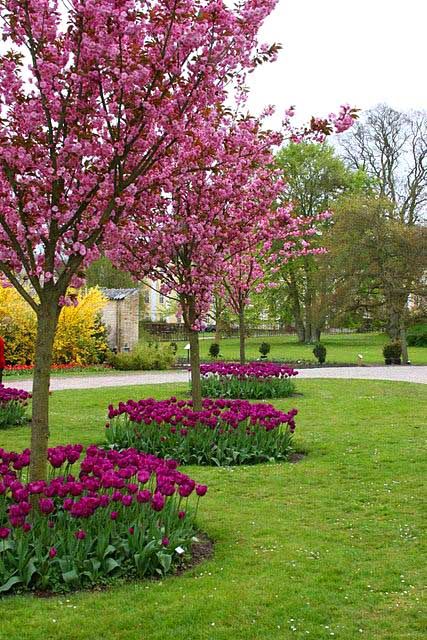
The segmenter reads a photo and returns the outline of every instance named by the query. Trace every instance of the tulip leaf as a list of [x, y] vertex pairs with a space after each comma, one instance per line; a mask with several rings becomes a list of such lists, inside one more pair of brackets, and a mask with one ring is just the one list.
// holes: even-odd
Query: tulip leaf
[[22, 582], [22, 580], [17, 576], [12, 576], [9, 580], [2, 585], [0, 587], [0, 592], [6, 592], [10, 590], [14, 585]]

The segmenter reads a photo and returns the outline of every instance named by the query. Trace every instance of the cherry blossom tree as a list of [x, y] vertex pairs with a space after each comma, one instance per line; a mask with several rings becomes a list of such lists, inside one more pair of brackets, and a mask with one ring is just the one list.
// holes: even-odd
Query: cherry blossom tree
[[[226, 110], [215, 109], [205, 113], [198, 129], [188, 136], [188, 148], [184, 154], [185, 168], [180, 165], [182, 161], [179, 156], [176, 161], [176, 171], [168, 182], [155, 210], [149, 220], [136, 209], [123, 231], [119, 250], [112, 250], [120, 266], [125, 266], [140, 281], [147, 273], [162, 283], [161, 292], [166, 295], [177, 295], [182, 310], [184, 323], [189, 335], [193, 403], [196, 409], [201, 409], [200, 364], [198, 331], [210, 308], [215, 288], [233, 264], [232, 257], [249, 253], [262, 241], [266, 241], [279, 225], [282, 238], [299, 235], [299, 218], [290, 216], [287, 206], [278, 208], [276, 200], [284, 187], [277, 171], [273, 168], [273, 150], [282, 140], [281, 134], [263, 129], [262, 120], [248, 116], [237, 117]], [[284, 256], [292, 255], [294, 245], [281, 247]], [[315, 123], [309, 133], [317, 136], [323, 135]], [[346, 108], [343, 117], [348, 117]]]
[[125, 266], [138, 280], [148, 274], [162, 283], [161, 292], [166, 295], [176, 295], [179, 301], [185, 326], [189, 335], [193, 401], [195, 408], [201, 407], [199, 342], [198, 335], [201, 323], [209, 311], [215, 286], [226, 268], [224, 263], [232, 251], [242, 251], [253, 226], [265, 226], [265, 212], [269, 210], [279, 188], [268, 165], [272, 162], [271, 148], [281, 140], [276, 133], [262, 131], [259, 120], [249, 117], [236, 119], [223, 110], [204, 113], [204, 120], [188, 139], [188, 150], [184, 155], [187, 169], [180, 166], [181, 158], [176, 159], [176, 171], [167, 184], [157, 206], [148, 220], [135, 209], [132, 221], [123, 229], [120, 247], [112, 252], [119, 264]]
[[[247, 0], [232, 7], [220, 1], [196, 0], [70, 0], [59, 10], [57, 0], [0, 0], [0, 9], [6, 52], [0, 58], [0, 270], [34, 310], [38, 320], [33, 388], [31, 480], [45, 478], [48, 437], [48, 397], [53, 341], [61, 306], [73, 302], [68, 290], [83, 283], [84, 268], [100, 254], [98, 248], [106, 238], [116, 237], [131, 211], [140, 211], [140, 220], [157, 210], [172, 177], [192, 160], [191, 144], [197, 144], [197, 134], [207, 111], [225, 102], [229, 94], [243, 86], [246, 73], [261, 61], [274, 57], [278, 47], [257, 46], [257, 31], [274, 6], [274, 0]], [[188, 322], [194, 324], [196, 311], [189, 308]], [[202, 307], [206, 296], [201, 288]], [[187, 296], [184, 283], [180, 294]], [[191, 218], [191, 225], [197, 227], [197, 221]]]

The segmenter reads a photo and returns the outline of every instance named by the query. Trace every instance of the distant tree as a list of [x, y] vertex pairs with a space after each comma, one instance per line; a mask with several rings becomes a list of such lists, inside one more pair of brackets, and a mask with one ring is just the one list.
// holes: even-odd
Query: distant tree
[[389, 333], [392, 340], [400, 340], [402, 344], [402, 353], [404, 362], [408, 360], [406, 345], [407, 303], [410, 295], [423, 295], [427, 291], [424, 279], [427, 268], [427, 227], [419, 225], [408, 225], [393, 216], [395, 210], [394, 203], [383, 197], [354, 196], [343, 198], [336, 207], [333, 230], [329, 247], [331, 259], [335, 265], [336, 273], [340, 274], [335, 291], [344, 298], [343, 306], [350, 310], [383, 308], [389, 320]]
[[353, 169], [361, 169], [375, 180], [379, 196], [388, 198], [394, 205], [391, 215], [395, 216], [403, 223], [411, 225], [426, 217], [427, 205], [427, 112], [399, 112], [384, 104], [380, 104], [367, 112], [349, 132], [340, 138], [341, 154], [348, 166]]
[[86, 283], [88, 287], [98, 286], [108, 288], [130, 288], [135, 287], [135, 283], [130, 274], [117, 269], [107, 257], [103, 256], [91, 264], [86, 271]]
[[[299, 144], [290, 144], [282, 149], [276, 156], [276, 164], [282, 171], [287, 187], [282, 196], [283, 201], [289, 200], [293, 203], [295, 216], [301, 216], [310, 221], [314, 233], [309, 244], [314, 247], [323, 247], [330, 222], [326, 216], [323, 221], [319, 219], [319, 214], [329, 209], [337, 198], [347, 190], [361, 188], [365, 183], [363, 172], [350, 172], [330, 145], [303, 142]], [[269, 306], [277, 307], [281, 306], [281, 311], [292, 316], [300, 342], [311, 343], [319, 341], [321, 332], [325, 324], [329, 310], [329, 294], [332, 290], [328, 260], [320, 256], [307, 255], [288, 263], [278, 263], [271, 280], [276, 283], [276, 289], [266, 293], [266, 296], [274, 299]], [[286, 304], [279, 305], [278, 301], [286, 299]]]

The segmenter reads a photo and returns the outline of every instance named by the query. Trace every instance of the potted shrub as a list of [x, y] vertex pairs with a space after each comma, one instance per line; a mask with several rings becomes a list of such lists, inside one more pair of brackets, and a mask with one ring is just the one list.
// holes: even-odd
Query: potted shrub
[[209, 354], [211, 358], [216, 358], [219, 356], [220, 350], [220, 346], [219, 344], [214, 342], [214, 343], [211, 344], [209, 348]]
[[401, 364], [401, 359], [402, 351], [401, 344], [396, 341], [385, 345], [383, 349], [383, 353], [385, 361], [385, 364], [389, 365], [390, 364]]
[[266, 360], [267, 358], [268, 353], [269, 353], [271, 348], [270, 344], [266, 342], [262, 342], [259, 348], [259, 351], [261, 355], [261, 360]]
[[315, 346], [313, 350], [313, 354], [317, 359], [319, 363], [319, 364], [323, 364], [325, 362], [326, 358], [326, 352], [327, 352], [326, 348], [322, 343], [318, 342]]

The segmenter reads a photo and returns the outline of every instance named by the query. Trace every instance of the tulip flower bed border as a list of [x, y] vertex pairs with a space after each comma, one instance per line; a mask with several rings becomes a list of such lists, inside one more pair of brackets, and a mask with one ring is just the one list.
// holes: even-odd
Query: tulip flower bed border
[[2, 429], [23, 424], [26, 420], [27, 416], [26, 409], [28, 400], [31, 398], [31, 394], [23, 390], [6, 387], [0, 383], [0, 429]]
[[276, 410], [271, 404], [253, 404], [243, 400], [203, 399], [203, 411], [198, 412], [193, 410], [191, 401], [184, 401], [173, 397], [168, 400], [157, 401], [152, 398], [137, 401], [119, 402], [117, 409], [111, 404], [108, 409], [108, 421], [106, 425], [106, 441], [109, 446], [119, 449], [130, 447], [149, 452], [161, 458], [173, 458], [184, 464], [225, 466], [256, 463], [287, 459], [292, 450], [292, 436], [295, 429], [295, 416], [297, 412], [294, 408], [287, 413]]
[[286, 365], [269, 362], [253, 362], [243, 365], [231, 362], [217, 362], [208, 364], [200, 364], [202, 393], [205, 396], [215, 398], [266, 399], [289, 397], [295, 393], [295, 385], [292, 378], [298, 375], [298, 371]]
[[[88, 447], [84, 458], [80, 461], [83, 445], [66, 445], [49, 449], [49, 482], [28, 482], [30, 452], [27, 448], [20, 454], [0, 449], [0, 595], [15, 590], [65, 591], [105, 584], [122, 577], [162, 576], [172, 571], [190, 549], [196, 530], [194, 518], [197, 508], [198, 498], [206, 494], [207, 488], [177, 470], [177, 463], [172, 460], [165, 461], [130, 449], [122, 451], [107, 451], [93, 445]], [[194, 513], [188, 498], [194, 493], [198, 495]], [[70, 475], [76, 463], [78, 475]]]

